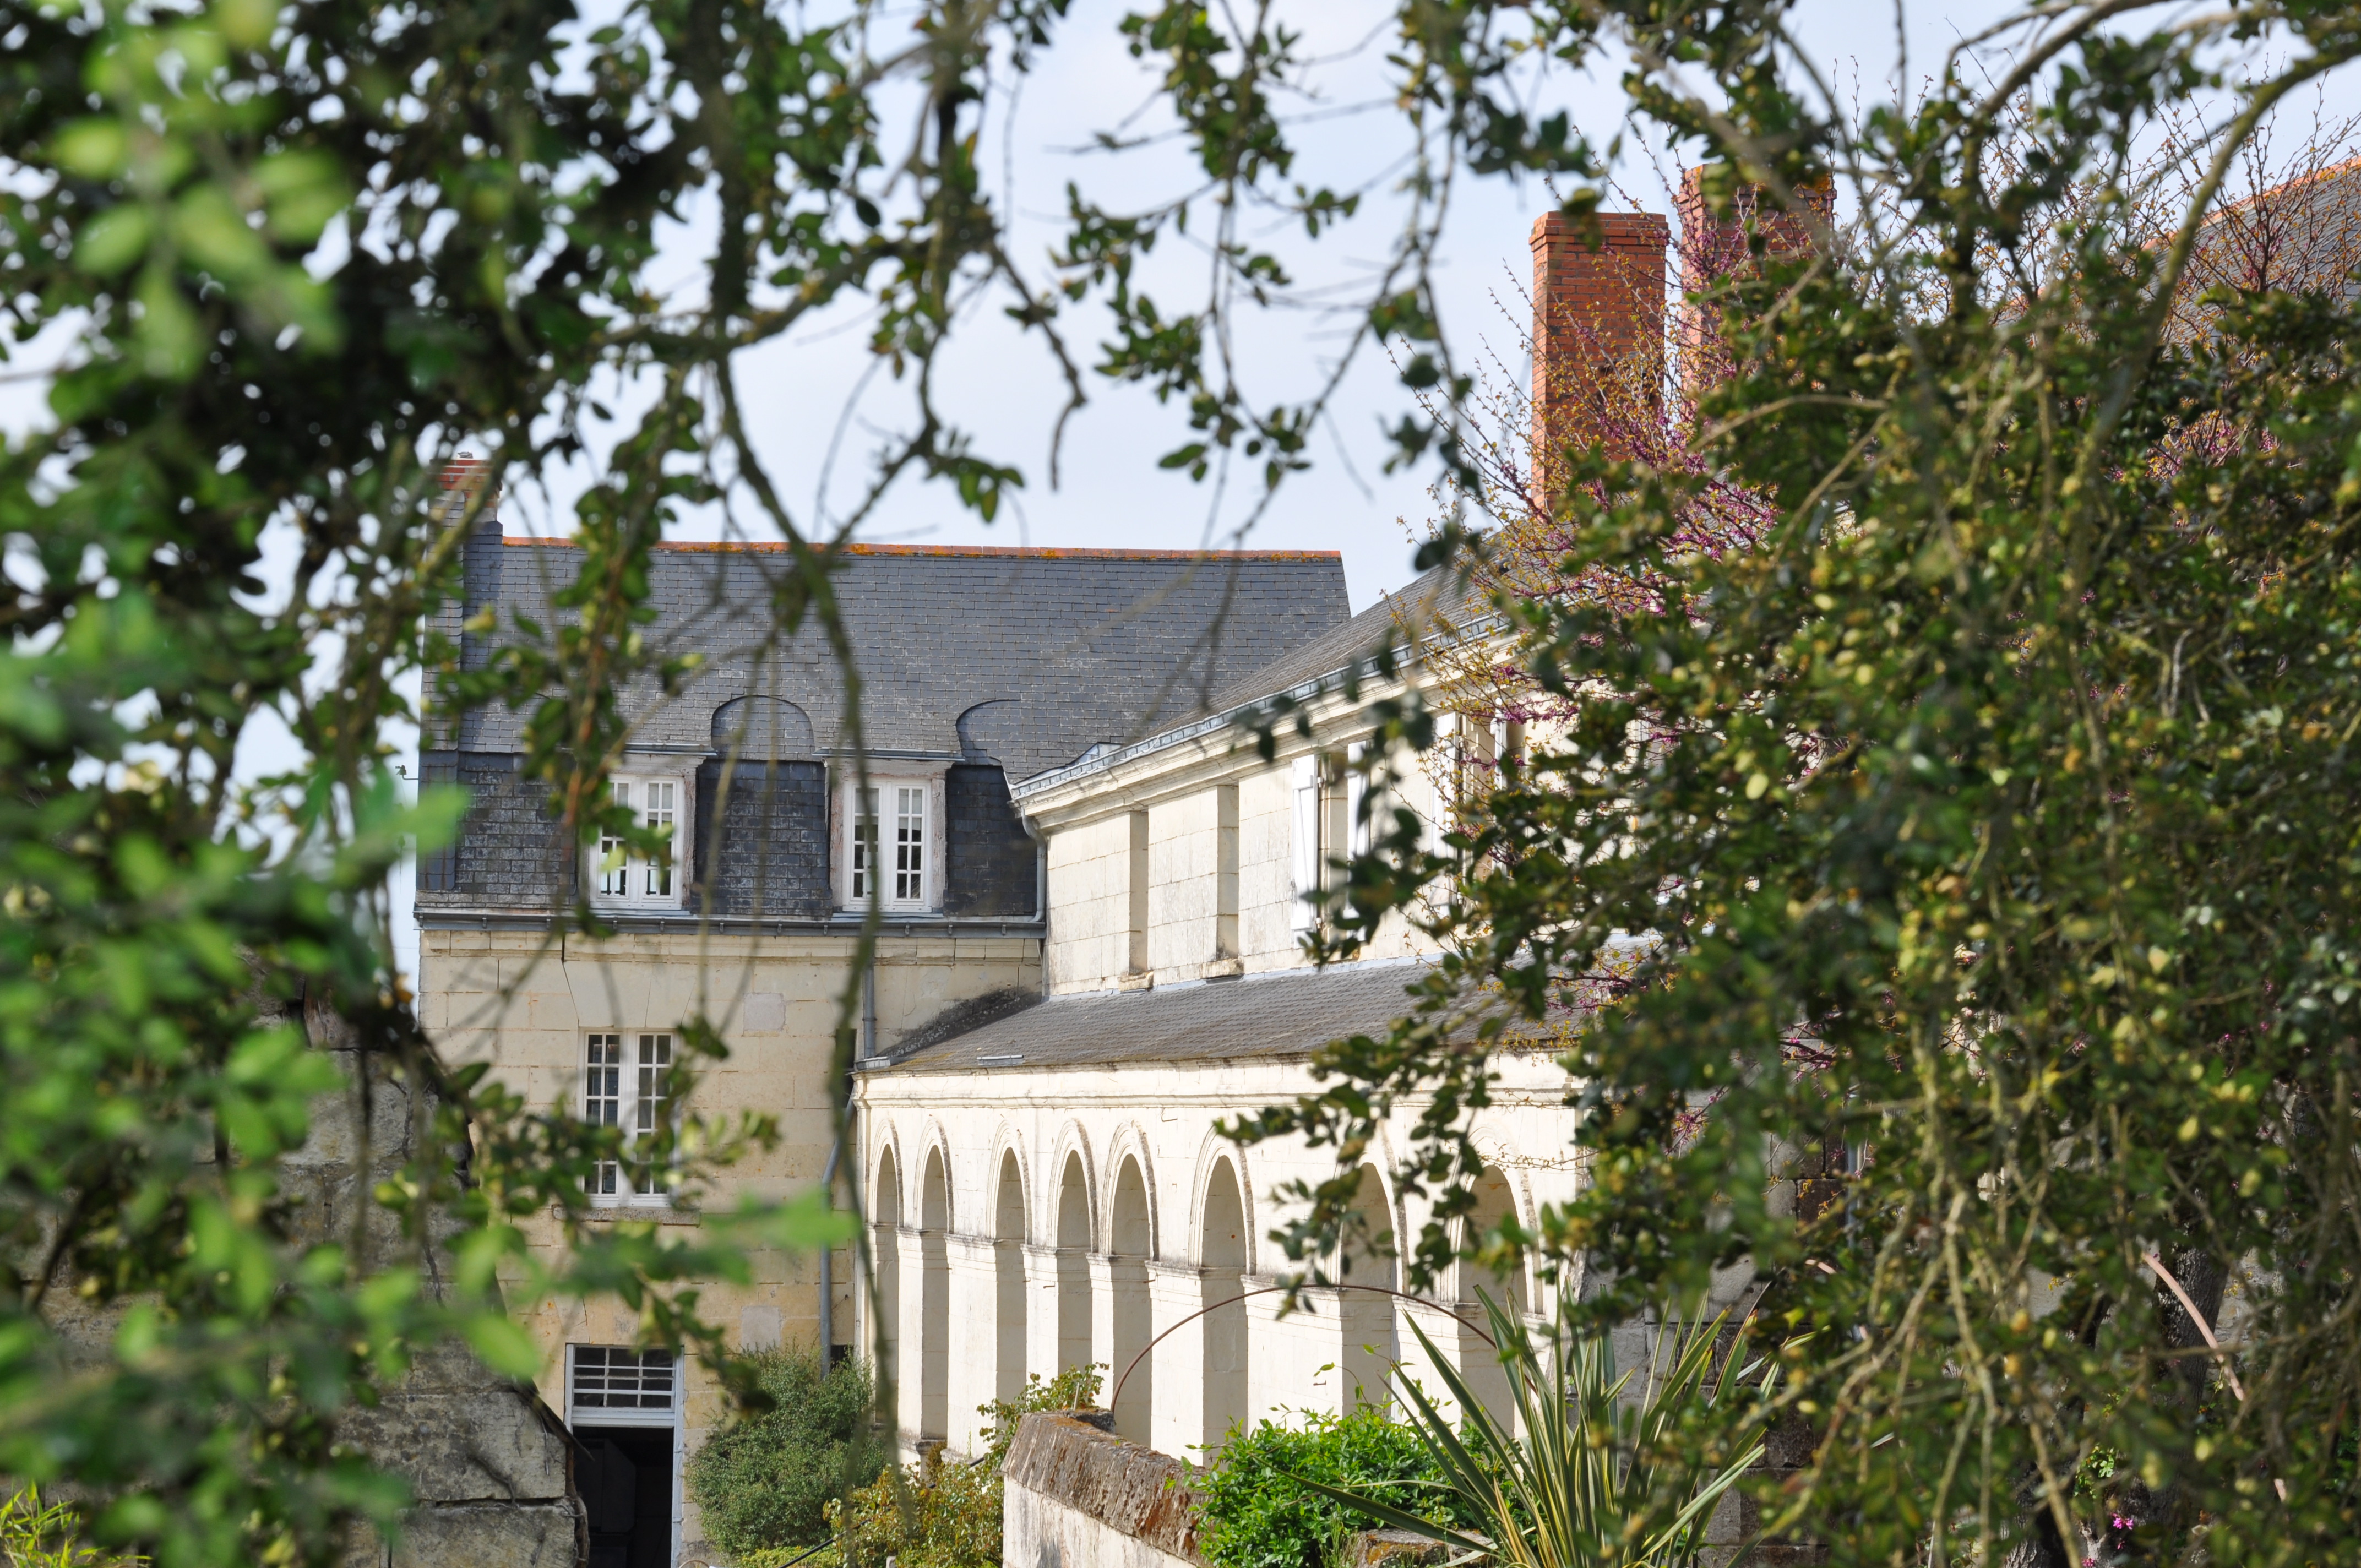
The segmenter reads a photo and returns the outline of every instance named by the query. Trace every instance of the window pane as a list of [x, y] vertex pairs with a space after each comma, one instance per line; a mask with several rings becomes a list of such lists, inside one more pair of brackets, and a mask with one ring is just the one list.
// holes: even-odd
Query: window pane
[[[599, 840], [599, 872], [598, 892], [603, 894], [624, 895], [629, 890], [629, 869], [624, 855], [622, 839], [618, 836], [602, 831]], [[621, 782], [612, 782], [610, 785], [613, 802], [627, 808], [631, 806], [631, 784]]]
[[673, 1405], [675, 1365], [671, 1353], [659, 1350], [640, 1352], [621, 1347], [574, 1346], [572, 1402], [577, 1409], [668, 1410]]
[[[585, 1088], [585, 1120], [592, 1125], [615, 1126], [620, 1120], [620, 1081], [623, 1045], [620, 1034], [590, 1034], [588, 1041]], [[615, 1195], [619, 1190], [619, 1168], [616, 1161], [600, 1161], [589, 1179], [589, 1190], [596, 1195]]]
[[851, 898], [855, 903], [865, 901], [871, 894], [871, 879], [874, 874], [878, 831], [876, 789], [856, 791], [856, 809], [851, 861]]
[[894, 898], [900, 902], [921, 902], [924, 898], [924, 847], [927, 791], [922, 787], [903, 787], [896, 790], [897, 800]]
[[[644, 785], [643, 823], [650, 829], [668, 836], [675, 825], [675, 795], [678, 785], [668, 782], [651, 782]], [[646, 867], [644, 891], [648, 896], [671, 896], [673, 876], [672, 857], [668, 846]]]
[[658, 1126], [668, 1092], [668, 1068], [670, 1064], [671, 1036], [667, 1034], [641, 1035], [639, 1051], [636, 1132], [652, 1132]]

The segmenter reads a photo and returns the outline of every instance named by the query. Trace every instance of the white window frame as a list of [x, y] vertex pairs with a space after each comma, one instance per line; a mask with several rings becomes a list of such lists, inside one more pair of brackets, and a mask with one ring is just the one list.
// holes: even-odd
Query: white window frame
[[[873, 774], [868, 786], [880, 805], [877, 850], [885, 880], [881, 906], [889, 915], [927, 914], [940, 908], [946, 832], [943, 779], [940, 775]], [[840, 907], [849, 913], [865, 913], [870, 897], [865, 880], [871, 869], [862, 833], [864, 814], [859, 780], [849, 773], [838, 793], [838, 896]], [[909, 848], [915, 848], [917, 864], [914, 875], [902, 869]], [[916, 845], [906, 847], [901, 835], [915, 828]]]
[[681, 1530], [684, 1519], [686, 1442], [685, 1401], [687, 1358], [674, 1354], [670, 1404], [662, 1408], [613, 1409], [577, 1405], [577, 1364], [582, 1351], [611, 1353], [630, 1347], [567, 1343], [565, 1350], [565, 1420], [569, 1431], [585, 1427], [670, 1429], [672, 1432], [672, 1505], [668, 1562], [677, 1560], [681, 1548]]
[[651, 810], [669, 817], [671, 851], [666, 862], [653, 861], [641, 855], [620, 855], [620, 840], [604, 837], [587, 847], [586, 882], [594, 905], [616, 909], [674, 910], [687, 907], [687, 890], [694, 872], [693, 854], [695, 832], [694, 768], [663, 769], [647, 766], [644, 762], [618, 770], [610, 776], [609, 790], [628, 802], [640, 824], [649, 826]]
[[584, 1074], [581, 1110], [585, 1121], [595, 1125], [617, 1125], [623, 1129], [623, 1152], [620, 1159], [598, 1162], [589, 1179], [589, 1201], [593, 1208], [669, 1207], [673, 1199], [668, 1185], [642, 1191], [631, 1182], [630, 1154], [641, 1136], [653, 1132], [676, 1113], [670, 1075], [678, 1063], [678, 1040], [670, 1030], [609, 1029], [587, 1032], [583, 1047]]

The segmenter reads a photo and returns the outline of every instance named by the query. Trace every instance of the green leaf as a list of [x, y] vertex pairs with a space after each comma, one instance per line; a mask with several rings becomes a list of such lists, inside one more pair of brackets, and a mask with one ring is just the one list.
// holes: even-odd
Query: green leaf
[[52, 154], [60, 166], [91, 180], [108, 180], [124, 173], [129, 159], [129, 137], [121, 120], [94, 116], [71, 122], [58, 133], [52, 143]]
[[462, 1322], [462, 1334], [475, 1353], [495, 1372], [522, 1381], [535, 1378], [542, 1369], [543, 1356], [536, 1340], [522, 1327], [500, 1311], [470, 1313]]
[[148, 251], [153, 230], [148, 210], [142, 205], [128, 203], [109, 207], [88, 221], [77, 236], [72, 257], [78, 269], [94, 277], [110, 278], [125, 270]]

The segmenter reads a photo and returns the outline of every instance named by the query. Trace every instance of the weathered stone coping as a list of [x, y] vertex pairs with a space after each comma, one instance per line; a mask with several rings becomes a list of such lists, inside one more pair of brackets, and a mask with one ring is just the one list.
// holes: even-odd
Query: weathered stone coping
[[1004, 1462], [1005, 1478], [1166, 1553], [1197, 1565], [1206, 1564], [1197, 1549], [1191, 1484], [1195, 1468], [1181, 1461], [1113, 1435], [1111, 1413], [1093, 1411], [1026, 1414]]

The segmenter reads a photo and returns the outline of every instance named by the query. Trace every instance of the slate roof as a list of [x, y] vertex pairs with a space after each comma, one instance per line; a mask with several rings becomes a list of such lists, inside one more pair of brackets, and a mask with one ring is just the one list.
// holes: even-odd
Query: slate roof
[[1465, 580], [1447, 568], [1438, 566], [1354, 618], [1340, 622], [1215, 691], [1204, 713], [1132, 742], [1028, 778], [1013, 775], [1015, 795], [1020, 802], [1080, 779], [1112, 770], [1127, 760], [1224, 729], [1241, 710], [1267, 699], [1331, 680], [1388, 641], [1466, 634], [1494, 614], [1482, 585]]
[[1422, 638], [1433, 631], [1437, 616], [1457, 624], [1470, 615], [1488, 613], [1483, 589], [1458, 577], [1451, 567], [1435, 566], [1396, 593], [1382, 596], [1377, 604], [1246, 674], [1214, 694], [1210, 710], [1222, 713], [1340, 671], [1387, 641], [1411, 632]]
[[1335, 1038], [1381, 1033], [1411, 1006], [1404, 993], [1430, 967], [1417, 960], [1383, 960], [1317, 970], [1291, 969], [1232, 980], [1160, 986], [1151, 990], [1053, 996], [956, 1036], [928, 1045], [872, 1071], [897, 1074], [989, 1071], [1001, 1069], [1220, 1061], [1303, 1057]]
[[[1014, 781], [1073, 761], [1096, 744], [1121, 745], [1203, 711], [1206, 696], [1347, 620], [1349, 611], [1340, 555], [1329, 552], [1182, 552], [852, 545], [835, 584], [863, 683], [868, 742], [873, 752], [991, 757]], [[794, 702], [809, 720], [811, 750], [838, 749], [841, 683], [817, 628], [807, 625], [761, 662], [756, 655], [769, 631], [772, 588], [787, 564], [776, 546], [667, 544], [654, 550], [650, 568], [656, 620], [647, 634], [660, 650], [702, 652], [707, 666], [669, 701], [645, 684], [625, 691], [621, 704], [640, 746], [709, 750], [719, 707], [756, 692]], [[576, 551], [569, 543], [510, 538], [497, 555], [502, 640], [514, 636], [510, 611], [554, 626], [548, 597], [576, 576]], [[499, 707], [471, 719], [467, 751], [520, 751], [524, 715]]]

